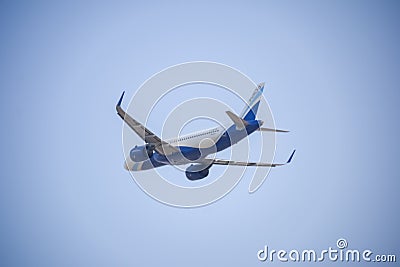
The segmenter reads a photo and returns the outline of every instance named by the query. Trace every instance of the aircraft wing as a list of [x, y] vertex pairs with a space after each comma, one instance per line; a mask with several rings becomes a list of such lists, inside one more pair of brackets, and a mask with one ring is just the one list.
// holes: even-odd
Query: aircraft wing
[[233, 161], [229, 160], [217, 159], [209, 159], [210, 163], [210, 164], [223, 165], [245, 166], [250, 166], [269, 167], [276, 167], [285, 165], [291, 162], [292, 159], [296, 150], [294, 150], [286, 163], [266, 163], [258, 162], [260, 163], [249, 162]]
[[117, 113], [132, 130], [142, 139], [147, 143], [153, 144], [155, 147], [154, 149], [159, 153], [163, 155], [169, 155], [175, 152], [180, 152], [177, 148], [162, 140], [152, 132], [140, 123], [134, 119], [121, 108], [121, 103], [125, 92], [123, 92], [119, 101], [116, 106]]

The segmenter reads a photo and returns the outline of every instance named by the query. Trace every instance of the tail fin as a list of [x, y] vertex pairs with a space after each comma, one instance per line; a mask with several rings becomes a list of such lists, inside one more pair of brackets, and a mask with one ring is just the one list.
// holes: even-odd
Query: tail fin
[[264, 88], [265, 83], [260, 83], [254, 91], [251, 97], [244, 108], [241, 114], [240, 113], [240, 117], [247, 121], [251, 120], [255, 120], [259, 105], [262, 95]]

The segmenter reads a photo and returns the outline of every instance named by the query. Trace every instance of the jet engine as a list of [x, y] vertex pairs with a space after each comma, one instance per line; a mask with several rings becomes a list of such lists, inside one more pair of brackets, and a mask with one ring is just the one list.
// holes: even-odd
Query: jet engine
[[148, 159], [153, 155], [154, 151], [154, 146], [150, 144], [145, 144], [147, 145], [139, 146], [135, 146], [130, 152], [130, 157], [132, 161], [136, 162], [140, 162], [144, 161]]
[[209, 172], [209, 169], [211, 166], [212, 165], [198, 164], [193, 165], [193, 164], [187, 168], [185, 172], [187, 178], [192, 181], [199, 180], [204, 178], [208, 176]]

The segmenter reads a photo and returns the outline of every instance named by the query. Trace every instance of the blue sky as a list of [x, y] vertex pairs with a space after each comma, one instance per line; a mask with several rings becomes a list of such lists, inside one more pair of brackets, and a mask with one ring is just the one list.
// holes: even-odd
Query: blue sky
[[[323, 249], [334, 245], [338, 238], [345, 237], [352, 248], [370, 249], [379, 253], [399, 253], [398, 229], [399, 177], [397, 169], [399, 120], [399, 4], [395, 1], [232, 1], [188, 3], [181, 1], [140, 3], [132, 1], [84, 1], [20, 1], [0, 3], [1, 22], [0, 67], [2, 139], [0, 193], [0, 262], [5, 266], [152, 266], [156, 265], [193, 266], [258, 266], [256, 254], [265, 244], [277, 249]], [[129, 98], [147, 78], [168, 66], [193, 60], [209, 60], [229, 65], [242, 71], [256, 82], [266, 81], [265, 93], [278, 127], [290, 129], [291, 134], [277, 137], [277, 159], [284, 159], [294, 146], [298, 151], [292, 165], [272, 171], [259, 191], [249, 196], [247, 190], [250, 179], [245, 177], [229, 195], [214, 204], [199, 209], [176, 209], [156, 202], [141, 191], [122, 167], [123, 157], [121, 141], [122, 123], [115, 113], [115, 103], [123, 89]]]

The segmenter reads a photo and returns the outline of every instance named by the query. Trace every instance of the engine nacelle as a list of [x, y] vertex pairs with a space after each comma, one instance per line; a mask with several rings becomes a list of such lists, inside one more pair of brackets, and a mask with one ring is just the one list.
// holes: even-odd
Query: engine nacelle
[[153, 155], [154, 149], [155, 148], [148, 144], [147, 144], [143, 146], [135, 146], [130, 152], [130, 159], [135, 162], [140, 162], [144, 161], [148, 159]]
[[185, 172], [187, 178], [192, 181], [199, 180], [204, 178], [208, 176], [209, 172], [209, 167], [210, 169], [211, 165], [195, 164], [197, 165], [192, 165], [187, 168]]

